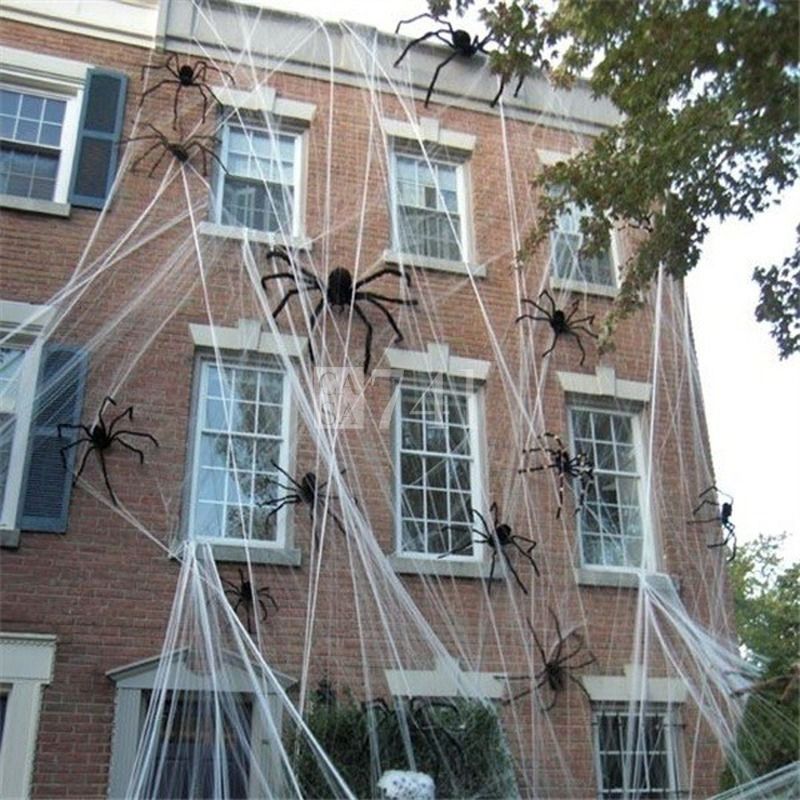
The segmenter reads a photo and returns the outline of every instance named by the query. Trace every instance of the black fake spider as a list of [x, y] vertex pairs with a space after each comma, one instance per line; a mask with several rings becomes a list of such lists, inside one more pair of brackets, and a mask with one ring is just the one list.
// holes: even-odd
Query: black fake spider
[[[423, 13], [412, 18], [400, 21], [394, 33], [398, 34], [402, 25], [412, 23], [420, 19], [427, 18], [433, 20], [436, 24], [446, 26], [431, 31], [409, 42], [395, 62], [395, 68], [399, 65], [411, 48], [424, 41], [434, 37], [449, 47], [453, 52], [449, 55], [437, 66], [427, 92], [424, 105], [427, 107], [440, 71], [445, 66], [457, 56], [461, 56], [466, 59], [470, 59], [479, 52], [489, 54], [485, 47], [491, 38], [491, 33], [482, 39], [477, 36], [471, 37], [467, 31], [462, 29], [454, 29], [450, 23], [431, 13]], [[497, 96], [491, 104], [495, 104], [503, 90], [505, 81], [503, 81]]]
[[[734, 561], [736, 554], [736, 545], [735, 526], [731, 521], [733, 506], [733, 498], [712, 485], [701, 492], [699, 496], [701, 503], [692, 511], [693, 517], [705, 506], [710, 506], [715, 509], [715, 514], [710, 518], [690, 521], [686, 524], [702, 524], [716, 522], [722, 527], [725, 533], [721, 541], [706, 545], [710, 548], [724, 547], [730, 543], [731, 547], [731, 554], [728, 559], [729, 562]], [[719, 506], [716, 499], [711, 500], [707, 497], [712, 491], [715, 495], [721, 495], [726, 499]]]
[[[550, 700], [543, 703], [543, 709], [549, 712], [555, 705], [559, 693], [566, 690], [568, 680], [577, 685], [590, 702], [591, 697], [579, 679], [574, 676], [574, 671], [588, 666], [596, 661], [594, 654], [586, 648], [583, 637], [573, 629], [564, 637], [561, 632], [560, 624], [552, 608], [547, 608], [554, 622], [557, 639], [549, 655], [540, 641], [530, 619], [526, 619], [543, 664], [542, 668], [533, 677], [536, 686], [524, 690], [503, 702], [507, 704], [528, 695], [535, 690], [545, 689], [550, 695]], [[572, 662], [584, 649], [588, 657], [578, 662]], [[575, 644], [564, 652], [570, 638]], [[509, 678], [509, 680], [532, 680], [527, 676], [521, 678]]]
[[[338, 496], [327, 494], [325, 490], [328, 482], [319, 482], [314, 472], [306, 472], [300, 480], [296, 480], [272, 460], [272, 466], [278, 471], [290, 482], [288, 486], [271, 477], [269, 482], [288, 492], [288, 495], [264, 501], [260, 506], [271, 506], [270, 510], [265, 519], [265, 527], [270, 518], [286, 505], [304, 504], [308, 506], [310, 520], [316, 537], [315, 523], [318, 506], [326, 500], [337, 500]], [[343, 523], [329, 507], [327, 514], [342, 533], [346, 533]]]
[[221, 103], [205, 79], [208, 69], [215, 71], [235, 85], [235, 80], [230, 72], [209, 64], [201, 59], [192, 64], [186, 63], [180, 64], [176, 54], [171, 54], [162, 65], [148, 64], [142, 66], [142, 81], [147, 70], [165, 70], [174, 77], [165, 78], [147, 89], [141, 95], [139, 105], [141, 106], [145, 98], [165, 84], [171, 84], [176, 85], [173, 108], [173, 130], [177, 127], [179, 95], [184, 88], [196, 88], [202, 97], [203, 101], [203, 110], [202, 119], [205, 123], [209, 95], [219, 104]]
[[268, 609], [262, 597], [267, 599], [272, 605], [275, 611], [279, 610], [278, 604], [267, 587], [255, 590], [252, 583], [241, 568], [238, 569], [240, 580], [238, 585], [227, 579], [221, 578], [222, 582], [225, 586], [224, 593], [232, 597], [233, 611], [236, 615], [240, 607], [245, 608], [247, 632], [252, 634], [252, 613], [257, 605], [261, 612], [261, 621], [266, 622], [268, 618]]
[[106, 424], [103, 418], [103, 414], [107, 404], [118, 405], [110, 396], [106, 396], [99, 411], [97, 422], [90, 427], [82, 424], [69, 424], [63, 423], [58, 425], [58, 437], [62, 438], [64, 429], [80, 430], [85, 433], [86, 437], [81, 437], [60, 449], [61, 456], [65, 469], [67, 469], [65, 452], [83, 443], [89, 443], [72, 482], [74, 486], [82, 473], [87, 461], [89, 454], [93, 449], [97, 452], [106, 486], [113, 503], [117, 505], [117, 500], [109, 480], [104, 453], [116, 442], [139, 455], [140, 464], [144, 464], [144, 453], [123, 439], [122, 435], [149, 439], [158, 447], [158, 441], [150, 433], [115, 429], [117, 423], [127, 417], [129, 421], [133, 422], [133, 407], [130, 406]]
[[567, 478], [577, 481], [579, 485], [578, 497], [575, 503], [575, 514], [583, 508], [588, 489], [592, 484], [594, 477], [594, 466], [592, 461], [586, 453], [581, 451], [572, 456], [558, 435], [546, 432], [538, 439], [542, 446], [523, 450], [523, 454], [540, 452], [546, 454], [550, 459], [549, 463], [518, 469], [518, 474], [553, 469], [558, 477], [558, 507], [556, 518], [560, 518], [563, 505], [564, 486]]
[[[448, 768], [456, 775], [462, 774], [465, 766], [463, 748], [458, 738], [466, 728], [459, 707], [452, 701], [427, 697], [414, 697], [410, 698], [396, 698], [393, 706], [389, 705], [383, 697], [362, 704], [362, 711], [367, 721], [367, 739], [364, 745], [364, 750], [369, 746], [370, 740], [375, 741], [380, 749], [381, 740], [379, 734], [381, 729], [397, 725], [406, 728], [413, 747], [415, 740], [422, 740], [426, 750], [439, 755], [435, 760], [437, 774], [441, 763], [446, 760], [445, 756], [454, 755], [458, 764]], [[454, 727], [445, 723], [448, 716], [454, 717], [457, 722]]]
[[[527, 595], [528, 590], [521, 580], [511, 561], [507, 548], [512, 547], [521, 553], [530, 563], [538, 577], [540, 573], [531, 553], [536, 546], [536, 542], [529, 538], [513, 534], [512, 529], [509, 525], [499, 521], [499, 512], [497, 503], [493, 502], [490, 509], [493, 518], [491, 527], [484, 516], [472, 507], [471, 514], [480, 520], [483, 530], [471, 529], [471, 532], [477, 535], [480, 542], [488, 545], [492, 551], [488, 590], [491, 594], [492, 582], [498, 556], [501, 552], [506, 565], [514, 577], [521, 590]], [[457, 554], [473, 546], [473, 540], [440, 555], [440, 559], [450, 555]], [[519, 542], [526, 542], [526, 547], [521, 546]]]
[[[530, 305], [542, 312], [543, 316], [523, 314], [516, 318], [515, 322], [517, 323], [524, 319], [548, 322], [554, 334], [551, 346], [541, 355], [544, 359], [555, 347], [560, 336], [565, 335], [574, 336], [582, 353], [580, 365], [584, 364], [586, 353], [580, 338], [579, 332], [587, 334], [593, 338], [598, 339], [598, 334], [594, 333], [590, 328], [594, 321], [594, 314], [577, 319], [573, 319], [578, 310], [579, 300], [575, 300], [568, 313], [557, 307], [553, 298], [547, 290], [543, 290], [537, 299], [541, 300], [543, 296], [547, 298], [551, 307], [549, 311], [530, 299], [522, 298], [522, 302]], [[589, 328], [582, 327], [582, 323], [588, 323]]]
[[[290, 298], [302, 291], [318, 291], [323, 295], [311, 314], [309, 328], [312, 332], [325, 305], [332, 309], [343, 310], [352, 306], [354, 312], [366, 326], [365, 357], [363, 369], [365, 376], [368, 371], [371, 358], [371, 345], [373, 328], [360, 306], [358, 301], [366, 301], [377, 307], [385, 316], [396, 334], [396, 342], [400, 342], [404, 338], [392, 314], [384, 305], [385, 302], [413, 306], [417, 304], [417, 299], [405, 299], [390, 297], [370, 291], [361, 291], [362, 287], [382, 276], [389, 274], [405, 278], [407, 285], [411, 286], [411, 277], [406, 271], [405, 276], [396, 268], [386, 267], [354, 283], [351, 273], [346, 268], [338, 267], [331, 271], [325, 285], [320, 282], [316, 275], [307, 269], [300, 267], [297, 272], [280, 272], [262, 277], [262, 287], [267, 291], [267, 282], [274, 279], [287, 278], [297, 282], [302, 279], [302, 285], [288, 290], [274, 311], [272, 317], [276, 319]], [[292, 261], [286, 253], [280, 250], [272, 250], [267, 254], [267, 258], [280, 258], [292, 267]], [[309, 340], [309, 352], [312, 362], [314, 361], [313, 349]]]
[[154, 132], [152, 133], [133, 137], [123, 140], [123, 143], [148, 140], [155, 140], [147, 149], [132, 162], [130, 171], [135, 172], [139, 164], [160, 146], [163, 150], [150, 169], [148, 176], [152, 177], [154, 173], [167, 154], [171, 154], [181, 164], [187, 163], [190, 159], [193, 151], [198, 151], [202, 154], [203, 168], [203, 175], [207, 175], [207, 156], [212, 157], [227, 174], [227, 169], [212, 148], [218, 142], [214, 136], [208, 136], [194, 135], [184, 139], [171, 140], [149, 122], [143, 124]]

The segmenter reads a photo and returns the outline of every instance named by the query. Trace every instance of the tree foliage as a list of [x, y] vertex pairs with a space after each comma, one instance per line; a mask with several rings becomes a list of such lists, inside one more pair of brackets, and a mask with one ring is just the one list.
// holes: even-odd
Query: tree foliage
[[761, 536], [755, 541], [739, 546], [736, 561], [731, 564], [730, 573], [732, 582], [737, 632], [747, 655], [761, 670], [761, 677], [751, 689], [740, 727], [737, 743], [738, 759], [730, 763], [723, 780], [728, 787], [768, 773], [795, 760], [800, 739], [799, 694], [796, 673], [800, 655], [800, 561], [786, 568], [781, 568], [780, 551], [787, 537], [781, 536]]
[[[680, 279], [696, 264], [711, 220], [749, 219], [767, 207], [797, 179], [800, 150], [798, 112], [800, 12], [796, 0], [485, 0], [480, 15], [494, 36], [493, 70], [509, 79], [543, 70], [555, 83], [567, 86], [584, 78], [595, 95], [609, 97], [621, 114], [619, 122], [594, 139], [593, 145], [568, 161], [543, 168], [534, 181], [543, 189], [538, 220], [522, 253], [527, 256], [545, 241], [560, 211], [573, 202], [592, 211], [583, 223], [586, 255], [608, 247], [608, 221], [621, 228], [632, 227], [647, 232], [639, 249], [624, 266], [622, 288], [604, 329], [607, 337], [620, 319], [632, 312], [662, 265], [669, 275]], [[786, 333], [800, 317], [796, 294], [778, 269], [756, 274], [764, 292], [758, 316], [771, 322], [783, 358], [800, 348], [799, 336]], [[432, 13], [464, 12], [475, 0], [429, 0]]]

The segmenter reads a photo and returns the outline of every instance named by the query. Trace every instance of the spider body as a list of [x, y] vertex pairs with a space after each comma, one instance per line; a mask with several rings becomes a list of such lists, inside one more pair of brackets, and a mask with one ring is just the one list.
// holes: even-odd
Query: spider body
[[427, 107], [440, 72], [448, 63], [458, 56], [466, 59], [470, 59], [479, 53], [489, 53], [485, 46], [491, 40], [491, 33], [482, 39], [477, 36], [471, 36], [466, 30], [454, 28], [449, 22], [429, 13], [423, 13], [412, 18], [400, 21], [397, 26], [395, 33], [399, 33], [402, 26], [424, 18], [430, 19], [436, 24], [441, 26], [409, 42], [394, 63], [395, 67], [399, 66], [409, 51], [418, 44], [428, 39], [435, 38], [450, 48], [452, 52], [437, 66], [426, 94], [424, 105]]
[[[527, 621], [536, 648], [542, 661], [542, 668], [532, 676], [535, 687], [526, 689], [504, 702], [510, 703], [535, 691], [546, 690], [543, 708], [547, 712], [554, 707], [559, 695], [568, 688], [568, 681], [577, 685], [587, 698], [592, 701], [586, 689], [573, 672], [588, 666], [596, 661], [594, 654], [586, 648], [583, 637], [574, 629], [568, 632], [566, 636], [562, 635], [560, 624], [552, 608], [547, 608], [555, 624], [556, 642], [548, 652], [540, 640], [529, 617]], [[514, 680], [529, 679], [526, 675]], [[573, 645], [568, 644], [572, 639]]]
[[135, 172], [140, 164], [144, 161], [157, 149], [161, 147], [162, 151], [149, 170], [148, 176], [152, 177], [160, 164], [167, 155], [171, 155], [182, 165], [188, 163], [196, 151], [202, 154], [203, 175], [207, 174], [209, 156], [214, 159], [226, 173], [227, 169], [212, 148], [218, 142], [214, 136], [208, 136], [194, 135], [184, 139], [170, 139], [150, 123], [145, 123], [145, 127], [151, 129], [152, 133], [129, 138], [124, 142], [147, 141], [153, 142], [131, 163], [131, 171]]
[[[289, 486], [274, 479], [269, 481], [289, 493], [282, 497], [278, 497], [265, 501], [261, 505], [271, 507], [265, 520], [265, 528], [270, 519], [283, 507], [289, 505], [304, 505], [308, 507], [310, 520], [316, 537], [316, 516], [320, 506], [328, 500], [334, 500], [339, 499], [334, 495], [326, 493], [327, 481], [319, 482], [314, 472], [307, 472], [298, 481], [273, 461], [271, 465], [288, 480]], [[338, 516], [329, 507], [327, 514], [342, 533], [346, 533], [344, 526]]]
[[138, 455], [140, 464], [144, 464], [144, 453], [121, 437], [125, 436], [130, 437], [146, 438], [158, 447], [158, 441], [149, 433], [117, 428], [118, 423], [127, 418], [129, 422], [133, 422], [133, 407], [130, 406], [106, 424], [103, 415], [107, 405], [117, 406], [116, 402], [109, 396], [105, 396], [99, 412], [97, 421], [91, 426], [80, 424], [75, 425], [63, 423], [58, 425], [58, 435], [61, 439], [64, 430], [77, 430], [86, 434], [60, 449], [62, 461], [66, 470], [66, 451], [83, 443], [88, 445], [73, 480], [73, 486], [80, 477], [85, 467], [90, 452], [96, 451], [99, 459], [106, 487], [114, 505], [119, 505], [109, 479], [105, 457], [105, 453], [116, 443]]
[[[734, 560], [736, 555], [736, 543], [735, 526], [731, 519], [733, 508], [733, 498], [713, 485], [700, 492], [699, 498], [701, 501], [692, 513], [694, 517], [706, 506], [712, 507], [715, 511], [714, 515], [704, 519], [696, 519], [688, 522], [688, 524], [695, 524], [718, 523], [725, 532], [721, 540], [707, 545], [708, 548], [720, 548], [731, 544], [731, 554], [728, 559], [729, 562]], [[727, 499], [718, 505], [717, 501], [709, 499], [709, 495], [713, 492], [715, 496], [720, 495]]]
[[234, 614], [238, 613], [240, 607], [244, 608], [246, 615], [246, 625], [248, 633], [252, 634], [252, 616], [257, 607], [260, 611], [262, 623], [268, 620], [268, 609], [263, 598], [267, 599], [271, 604], [276, 612], [280, 608], [267, 586], [260, 589], [254, 589], [253, 584], [245, 574], [242, 568], [238, 568], [240, 581], [236, 584], [224, 578], [221, 579], [225, 587], [224, 592], [226, 596], [230, 596]]
[[[365, 351], [363, 371], [367, 375], [371, 359], [371, 345], [373, 328], [359, 303], [366, 302], [378, 308], [386, 318], [396, 335], [396, 342], [402, 341], [403, 335], [386, 303], [413, 306], [417, 304], [417, 300], [391, 297], [371, 291], [364, 291], [363, 287], [380, 277], [389, 274], [404, 277], [400, 270], [388, 267], [379, 270], [366, 278], [354, 281], [350, 271], [342, 267], [333, 268], [324, 284], [310, 271], [302, 267], [294, 271], [276, 273], [262, 277], [262, 286], [266, 292], [268, 281], [276, 279], [289, 279], [295, 282], [295, 287], [288, 290], [273, 312], [273, 318], [277, 318], [290, 298], [302, 292], [316, 291], [323, 295], [311, 313], [309, 327], [312, 332], [321, 314], [326, 307], [340, 312], [351, 307], [366, 328]], [[278, 258], [293, 266], [292, 261], [286, 253], [280, 250], [271, 250], [266, 258]], [[314, 360], [313, 348], [309, 340], [309, 354], [313, 364]], [[406, 285], [411, 286], [410, 276], [405, 273]]]
[[202, 119], [205, 123], [207, 111], [209, 96], [219, 103], [218, 99], [207, 82], [207, 70], [213, 70], [235, 85], [235, 80], [230, 72], [208, 64], [205, 60], [199, 59], [192, 64], [188, 63], [179, 64], [177, 55], [173, 54], [169, 56], [163, 64], [157, 65], [143, 65], [142, 70], [142, 80], [147, 70], [165, 70], [171, 77], [164, 78], [143, 92], [140, 98], [140, 107], [146, 97], [164, 85], [176, 85], [173, 104], [173, 129], [177, 127], [179, 97], [183, 89], [195, 88], [203, 99], [203, 108]]
[[560, 518], [563, 507], [564, 486], [567, 479], [578, 482], [579, 486], [578, 497], [575, 504], [575, 514], [583, 507], [588, 489], [592, 485], [594, 478], [594, 466], [588, 455], [584, 452], [578, 452], [573, 456], [563, 443], [559, 436], [546, 431], [542, 436], [537, 437], [541, 446], [524, 450], [522, 454], [543, 453], [548, 458], [550, 462], [527, 467], [523, 467], [518, 470], [519, 474], [552, 469], [557, 476], [558, 486], [558, 506], [556, 518]]
[[[525, 319], [536, 321], [544, 321], [548, 323], [553, 333], [553, 337], [550, 347], [542, 354], [543, 358], [553, 351], [560, 337], [567, 336], [575, 337], [581, 352], [580, 366], [585, 363], [586, 353], [580, 338], [580, 333], [584, 333], [597, 340], [598, 335], [591, 330], [595, 315], [591, 314], [575, 320], [575, 316], [578, 312], [579, 300], [574, 301], [568, 312], [557, 307], [554, 299], [547, 290], [543, 290], [537, 299], [541, 301], [544, 296], [549, 302], [550, 308], [548, 309], [529, 299], [522, 297], [522, 302], [533, 307], [544, 315], [522, 314], [515, 319], [516, 324]], [[584, 323], [590, 327], [585, 328]]]
[[[475, 509], [471, 509], [472, 516], [480, 521], [482, 529], [470, 529], [478, 537], [478, 541], [487, 545], [492, 551], [490, 566], [488, 592], [491, 593], [493, 578], [498, 558], [501, 554], [505, 564], [513, 576], [523, 593], [528, 594], [528, 589], [522, 581], [512, 562], [508, 550], [509, 546], [516, 549], [531, 565], [538, 578], [540, 573], [532, 555], [532, 551], [536, 546], [536, 542], [532, 539], [514, 534], [511, 526], [499, 520], [499, 511], [498, 506], [495, 501], [490, 508], [492, 519], [491, 525], [481, 513]], [[457, 554], [473, 546], [473, 540], [440, 555], [440, 559], [450, 555]]]

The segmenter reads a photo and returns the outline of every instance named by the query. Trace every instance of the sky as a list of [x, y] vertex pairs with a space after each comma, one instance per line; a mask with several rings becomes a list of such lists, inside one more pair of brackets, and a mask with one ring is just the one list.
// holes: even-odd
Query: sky
[[[763, 534], [789, 533], [782, 555], [786, 564], [800, 560], [800, 385], [800, 355], [780, 362], [776, 344], [769, 334], [769, 325], [755, 322], [754, 312], [759, 296], [758, 286], [751, 280], [754, 267], [781, 263], [794, 247], [796, 225], [800, 222], [800, 184], [784, 195], [782, 202], [748, 222], [712, 223], [699, 264], [688, 276], [687, 285], [715, 469], [717, 485], [735, 498], [732, 518], [740, 544]], [[255, 5], [263, 5], [332, 20], [351, 20], [393, 32], [398, 21], [427, 11], [425, 0], [392, 0], [388, 3], [367, 3], [362, 0], [245, 0]], [[416, 27], [403, 32], [420, 34]]]

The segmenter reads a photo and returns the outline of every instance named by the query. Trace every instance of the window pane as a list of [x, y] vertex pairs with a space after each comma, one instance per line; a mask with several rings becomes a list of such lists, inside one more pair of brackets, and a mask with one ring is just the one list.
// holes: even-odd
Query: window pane
[[571, 409], [570, 413], [574, 452], [583, 451], [589, 453], [594, 462], [594, 479], [587, 489], [584, 506], [579, 515], [579, 527], [583, 540], [583, 557], [585, 563], [612, 566], [640, 566], [643, 555], [643, 533], [639, 495], [641, 474], [633, 438], [632, 419], [630, 415], [595, 410]]
[[194, 535], [209, 537], [246, 537], [275, 539], [277, 534], [274, 524], [266, 525], [266, 510], [260, 507], [265, 501], [276, 496], [276, 489], [271, 480], [279, 477], [273, 463], [280, 463], [283, 406], [262, 401], [267, 396], [283, 397], [282, 374], [272, 369], [227, 365], [222, 370], [215, 364], [205, 363], [202, 367], [200, 407], [198, 415], [199, 433], [194, 496]]
[[667, 711], [654, 711], [652, 705], [632, 712], [627, 706], [608, 704], [595, 713], [596, 746], [598, 750], [601, 788], [601, 798], [621, 798], [634, 791], [639, 798], [658, 798], [675, 796], [676, 788], [671, 782], [675, 767], [670, 768], [669, 761], [671, 750], [667, 745]]
[[587, 213], [571, 204], [557, 218], [556, 227], [551, 236], [552, 268], [554, 275], [561, 278], [610, 286], [615, 285], [610, 253], [604, 252], [591, 256], [582, 255], [580, 251], [583, 245], [583, 235], [581, 231], [581, 221]]
[[0, 193], [37, 199], [52, 200], [55, 192], [55, 182], [59, 160], [57, 155], [23, 151], [4, 144], [0, 148]]
[[[470, 509], [472, 505], [471, 458], [468, 448], [461, 447], [464, 455], [454, 448], [454, 442], [459, 443], [468, 436], [473, 421], [469, 417], [466, 397], [463, 393], [401, 385], [399, 406], [400, 443], [399, 464], [401, 487], [401, 517], [420, 521], [410, 528], [405, 522], [402, 529], [400, 546], [406, 551], [443, 555], [463, 546], [458, 556], [472, 556]], [[458, 425], [449, 424], [454, 413], [458, 419]]]
[[458, 188], [458, 166], [404, 155], [396, 155], [395, 160], [395, 171], [397, 206], [396, 210], [399, 241], [397, 245], [402, 252], [451, 260], [462, 260], [460, 207]]
[[297, 136], [285, 134], [271, 134], [265, 131], [249, 130], [231, 127], [228, 131], [227, 151], [222, 155], [228, 173], [224, 176], [223, 196], [220, 217], [222, 224], [242, 226], [268, 232], [291, 231], [293, 226], [293, 213], [295, 193], [294, 178], [294, 164], [297, 147]]

